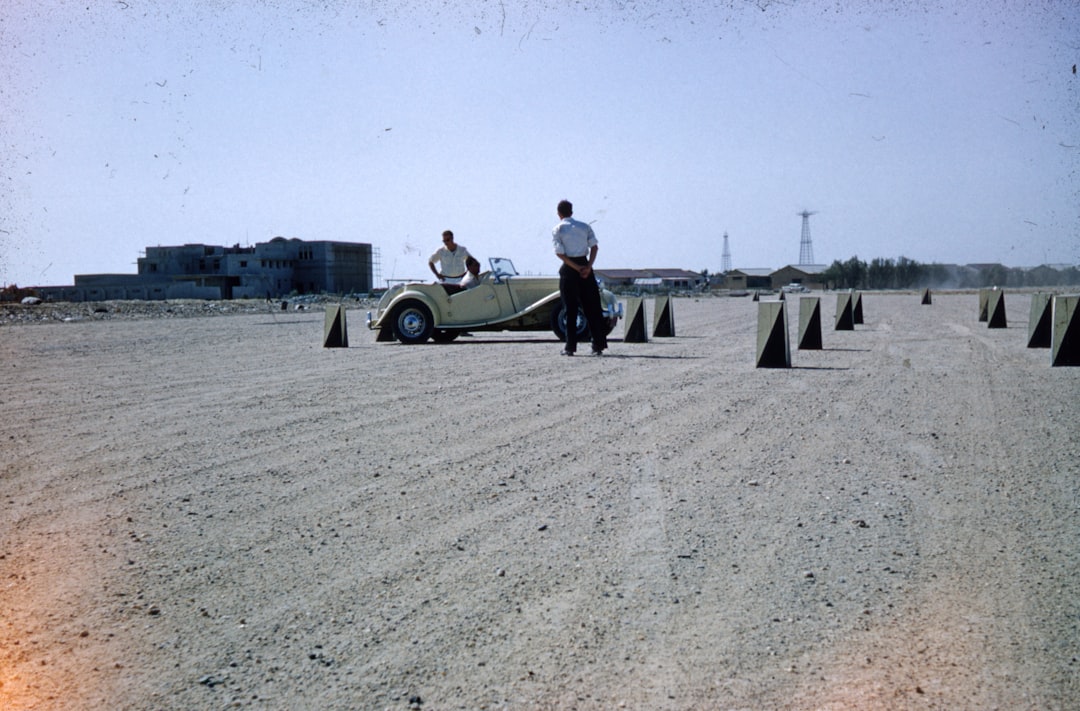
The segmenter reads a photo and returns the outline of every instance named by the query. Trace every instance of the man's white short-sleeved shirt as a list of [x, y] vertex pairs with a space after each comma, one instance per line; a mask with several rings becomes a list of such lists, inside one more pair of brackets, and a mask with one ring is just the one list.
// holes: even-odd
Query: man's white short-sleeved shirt
[[565, 255], [569, 257], [587, 257], [591, 247], [598, 245], [593, 229], [588, 224], [569, 217], [563, 219], [553, 230], [553, 242], [555, 253]]
[[451, 251], [445, 247], [440, 247], [429, 259], [429, 263], [433, 264], [439, 262], [443, 274], [454, 277], [460, 276], [467, 272], [465, 264], [467, 258], [471, 256], [467, 249], [463, 245], [457, 244], [455, 250]]

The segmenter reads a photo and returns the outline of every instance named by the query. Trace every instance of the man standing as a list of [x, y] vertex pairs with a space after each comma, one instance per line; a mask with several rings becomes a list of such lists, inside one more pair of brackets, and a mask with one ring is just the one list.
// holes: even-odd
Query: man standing
[[598, 250], [598, 242], [590, 225], [572, 218], [573, 208], [569, 201], [563, 200], [557, 204], [557, 212], [561, 221], [553, 230], [553, 241], [555, 252], [562, 262], [559, 272], [560, 293], [566, 317], [566, 340], [563, 355], [571, 356], [575, 354], [577, 346], [576, 318], [580, 307], [584, 312], [592, 337], [592, 355], [600, 356], [607, 347], [606, 330], [600, 298], [599, 287], [592, 270]]
[[[438, 280], [457, 283], [466, 273], [466, 259], [471, 256], [466, 247], [455, 243], [452, 231], [446, 230], [442, 234], [443, 245], [429, 258], [429, 267]], [[435, 262], [439, 262], [441, 269], [436, 269]]]

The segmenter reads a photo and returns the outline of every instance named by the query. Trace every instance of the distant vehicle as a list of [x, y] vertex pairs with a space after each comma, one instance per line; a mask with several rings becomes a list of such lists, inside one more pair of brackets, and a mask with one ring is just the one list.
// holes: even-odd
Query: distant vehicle
[[[560, 340], [565, 340], [567, 321], [560, 295], [558, 277], [523, 277], [518, 275], [510, 259], [490, 258], [491, 270], [479, 275], [479, 285], [467, 290], [447, 289], [443, 284], [423, 283], [396, 284], [383, 295], [374, 313], [368, 312], [367, 327], [380, 332], [380, 340], [395, 338], [405, 344], [421, 344], [431, 339], [438, 343], [448, 343], [464, 332], [552, 330]], [[605, 329], [610, 333], [622, 315], [622, 306], [611, 291], [600, 289]], [[588, 341], [591, 337], [584, 315], [579, 311], [575, 324], [580, 341]]]
[[799, 283], [792, 282], [782, 287], [781, 291], [785, 292], [794, 293], [809, 293], [810, 289], [806, 287]]

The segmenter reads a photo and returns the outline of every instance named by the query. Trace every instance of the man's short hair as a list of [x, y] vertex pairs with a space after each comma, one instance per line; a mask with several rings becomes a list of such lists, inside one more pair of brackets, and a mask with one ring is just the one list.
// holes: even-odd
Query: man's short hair
[[446, 230], [441, 234], [444, 238], [448, 237], [452, 239], [454, 236], [452, 231], [450, 230]]
[[560, 217], [570, 217], [573, 213], [573, 207], [571, 202], [567, 200], [561, 200], [557, 206], [557, 212]]

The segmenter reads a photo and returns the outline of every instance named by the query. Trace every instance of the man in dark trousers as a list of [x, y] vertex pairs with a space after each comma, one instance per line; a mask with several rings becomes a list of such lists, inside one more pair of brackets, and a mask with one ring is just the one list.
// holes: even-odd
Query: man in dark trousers
[[560, 293], [566, 317], [566, 340], [562, 355], [573, 356], [577, 348], [577, 336], [576, 321], [579, 305], [583, 311], [591, 333], [592, 341], [592, 355], [601, 356], [607, 347], [606, 330], [602, 309], [598, 284], [592, 270], [598, 250], [598, 243], [592, 228], [586, 223], [573, 219], [573, 206], [568, 200], [558, 202], [557, 211], [561, 221], [553, 230], [553, 241], [555, 252], [563, 263], [560, 268]]

